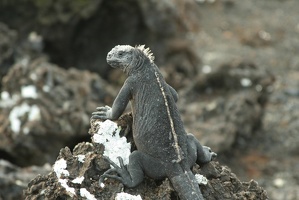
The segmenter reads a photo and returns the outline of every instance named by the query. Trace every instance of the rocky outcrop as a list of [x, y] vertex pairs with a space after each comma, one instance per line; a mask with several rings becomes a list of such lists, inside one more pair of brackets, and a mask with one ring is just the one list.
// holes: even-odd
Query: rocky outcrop
[[[126, 150], [124, 145], [120, 146], [114, 141], [112, 150], [116, 153], [111, 153], [108, 139], [101, 140], [100, 138], [110, 137], [122, 139], [119, 135], [123, 135], [129, 126], [126, 119], [129, 116], [124, 116], [118, 122], [122, 129], [119, 129], [115, 123], [110, 121], [101, 122], [92, 120], [91, 125], [90, 133], [92, 137], [92, 143], [80, 143], [71, 151], [68, 147], [62, 148], [52, 170], [48, 175], [39, 175], [28, 184], [28, 188], [24, 192], [26, 199], [55, 199], [59, 198], [68, 199], [122, 199], [118, 196], [124, 195], [133, 199], [177, 199], [178, 197], [176, 193], [173, 189], [168, 179], [157, 181], [147, 178], [140, 185], [135, 188], [125, 188], [120, 182], [110, 179], [106, 180], [103, 184], [98, 182], [100, 175], [110, 167], [108, 163], [103, 159], [103, 155], [109, 156], [109, 158], [114, 159], [118, 156], [124, 157], [125, 162], [128, 155], [124, 154]], [[249, 182], [242, 182], [231, 172], [229, 168], [214, 161], [200, 168], [196, 165], [193, 169], [193, 173], [198, 174], [199, 183], [203, 194], [206, 200], [224, 199], [259, 199], [263, 200], [268, 199], [266, 191], [261, 188], [258, 183], [252, 180]]]

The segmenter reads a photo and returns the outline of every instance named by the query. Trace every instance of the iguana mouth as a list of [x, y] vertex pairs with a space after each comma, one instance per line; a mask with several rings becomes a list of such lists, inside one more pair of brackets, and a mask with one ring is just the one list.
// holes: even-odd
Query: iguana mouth
[[119, 68], [121, 63], [121, 62], [115, 60], [111, 60], [107, 59], [107, 63], [112, 67], [115, 68]]

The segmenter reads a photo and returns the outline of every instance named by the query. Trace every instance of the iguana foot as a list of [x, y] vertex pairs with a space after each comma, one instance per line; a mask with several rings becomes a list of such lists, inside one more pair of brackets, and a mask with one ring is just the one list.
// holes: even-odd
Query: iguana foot
[[[120, 181], [125, 185], [129, 187], [130, 187], [132, 180], [131, 182], [131, 177], [128, 171], [126, 166], [124, 165], [123, 160], [121, 157], [118, 157], [120, 165], [121, 166], [119, 166], [111, 160], [108, 157], [104, 156], [104, 160], [106, 161], [114, 167], [110, 169], [105, 172], [100, 178], [99, 183], [102, 184], [105, 178], [110, 178], [115, 179]], [[119, 175], [111, 175], [112, 172], [115, 172]]]
[[112, 108], [106, 105], [105, 107], [98, 107], [96, 108], [97, 112], [93, 112], [92, 115], [91, 119], [100, 119], [104, 120], [106, 119], [110, 119], [112, 115]]
[[217, 154], [214, 152], [212, 152], [211, 148], [206, 146], [203, 146], [203, 150], [207, 161], [209, 162], [213, 160], [217, 157]]

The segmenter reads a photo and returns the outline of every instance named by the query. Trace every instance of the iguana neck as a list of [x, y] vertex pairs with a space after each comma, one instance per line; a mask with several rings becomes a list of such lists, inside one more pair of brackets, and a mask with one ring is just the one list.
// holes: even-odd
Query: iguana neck
[[124, 70], [125, 73], [129, 76], [145, 71], [147, 66], [150, 65], [150, 61], [147, 59], [134, 59]]

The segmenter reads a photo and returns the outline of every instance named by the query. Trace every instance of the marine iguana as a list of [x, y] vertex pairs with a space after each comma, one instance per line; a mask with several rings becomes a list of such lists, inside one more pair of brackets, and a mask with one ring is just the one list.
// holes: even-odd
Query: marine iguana
[[[122, 88], [113, 103], [112, 108], [106, 106], [97, 108], [97, 112], [92, 113], [92, 119], [108, 119], [115, 120], [119, 118], [124, 111], [130, 100], [131, 104], [133, 119], [132, 131], [137, 150], [131, 153], [128, 166], [124, 166], [122, 158], [119, 158], [120, 163], [120, 167], [108, 158], [104, 158], [114, 167], [108, 170], [100, 177], [100, 182], [107, 177], [116, 179], [122, 182], [126, 187], [134, 187], [141, 183], [145, 175], [154, 179], [161, 179], [168, 177], [180, 198], [186, 200], [200, 200], [204, 199], [194, 176], [190, 169], [196, 163], [201, 165], [210, 162], [217, 154], [211, 151], [210, 147], [202, 146], [196, 138], [191, 134], [186, 134], [176, 103], [178, 99], [178, 93], [169, 85], [165, 81], [154, 61], [154, 57], [149, 48], [144, 48], [144, 45], [134, 47], [127, 45], [117, 45], [107, 55], [107, 63], [114, 68], [118, 68], [124, 71], [128, 76]], [[110, 172], [117, 172], [118, 175], [111, 175]]]

